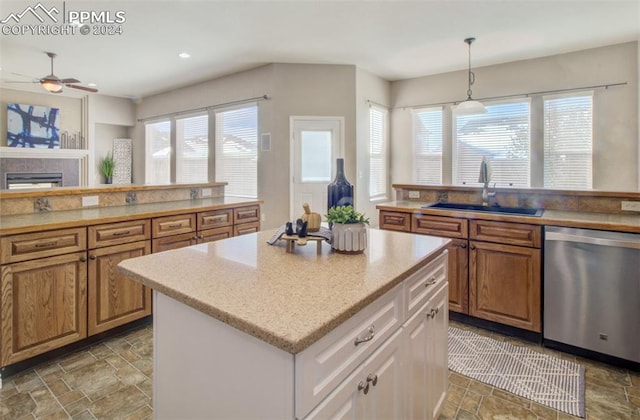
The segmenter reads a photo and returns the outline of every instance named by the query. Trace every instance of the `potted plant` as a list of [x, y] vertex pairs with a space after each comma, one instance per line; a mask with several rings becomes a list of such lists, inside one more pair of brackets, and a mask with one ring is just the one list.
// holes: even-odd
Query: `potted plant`
[[112, 154], [107, 154], [100, 162], [100, 170], [106, 181], [105, 184], [111, 184], [113, 179], [113, 175], [115, 167], [115, 161]]
[[350, 204], [346, 206], [337, 206], [331, 207], [325, 217], [331, 226], [332, 234], [332, 248], [341, 253], [361, 253], [366, 249], [367, 243], [367, 231], [365, 226], [369, 224], [369, 219], [362, 213], [356, 211]]

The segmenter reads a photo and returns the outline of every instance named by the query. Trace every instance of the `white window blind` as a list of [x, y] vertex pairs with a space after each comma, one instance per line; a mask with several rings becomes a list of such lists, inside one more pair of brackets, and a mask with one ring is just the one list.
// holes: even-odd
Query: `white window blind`
[[592, 189], [592, 136], [593, 96], [592, 92], [544, 98], [544, 188], [581, 189]]
[[145, 146], [146, 150], [145, 159], [145, 182], [151, 184], [165, 184], [170, 182], [171, 148], [170, 139], [171, 121], [162, 121], [158, 122], [145, 124]]
[[480, 168], [483, 157], [487, 157], [490, 163], [491, 183], [524, 187], [530, 187], [530, 101], [526, 99], [485, 105], [488, 113], [472, 115], [459, 115], [453, 114], [453, 184], [478, 184]]
[[383, 199], [387, 198], [388, 182], [388, 143], [387, 139], [388, 111], [374, 106], [370, 106], [370, 112], [369, 141], [369, 173], [370, 187], [369, 191], [370, 199]]
[[176, 119], [176, 183], [199, 183], [208, 181], [208, 115], [201, 115], [192, 117], [180, 119]]
[[227, 182], [228, 184], [225, 188], [225, 194], [235, 196], [257, 198], [257, 114], [258, 106], [254, 105], [219, 111], [215, 115], [215, 181], [220, 182]]
[[436, 108], [431, 108], [415, 109], [412, 114], [413, 136], [413, 182], [419, 184], [442, 184], [442, 161], [443, 139], [443, 111], [441, 107]]

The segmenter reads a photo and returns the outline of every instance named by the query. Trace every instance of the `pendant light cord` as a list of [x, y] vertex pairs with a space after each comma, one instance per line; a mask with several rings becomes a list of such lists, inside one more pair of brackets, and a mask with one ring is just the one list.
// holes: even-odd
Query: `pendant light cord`
[[472, 37], [464, 40], [464, 42], [468, 44], [468, 88], [467, 93], [468, 97], [467, 100], [472, 100], [472, 93], [471, 86], [474, 84], [475, 80], [475, 75], [471, 70], [471, 45], [475, 40], [476, 39]]

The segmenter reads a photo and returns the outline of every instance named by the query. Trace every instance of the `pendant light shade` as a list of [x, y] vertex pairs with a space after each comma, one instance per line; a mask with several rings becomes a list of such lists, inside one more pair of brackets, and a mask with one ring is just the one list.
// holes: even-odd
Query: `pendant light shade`
[[471, 70], [471, 45], [475, 40], [475, 38], [471, 37], [464, 40], [464, 41], [468, 46], [468, 88], [467, 93], [468, 97], [465, 101], [460, 103], [455, 109], [455, 112], [459, 115], [466, 115], [475, 114], [486, 113], [487, 111], [484, 105], [480, 102], [472, 99], [472, 92], [471, 87], [475, 81], [475, 74]]

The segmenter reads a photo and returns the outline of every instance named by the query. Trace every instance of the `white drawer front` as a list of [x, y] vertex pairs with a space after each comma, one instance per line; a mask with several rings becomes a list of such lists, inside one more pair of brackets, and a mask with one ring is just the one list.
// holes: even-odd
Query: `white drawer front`
[[411, 317], [429, 298], [432, 294], [442, 286], [442, 284], [447, 282], [447, 250], [442, 254], [404, 281], [404, 289], [407, 318]]
[[[295, 409], [297, 418], [303, 418], [385, 340], [393, 334], [400, 326], [404, 319], [402, 285], [401, 283], [311, 346], [295, 356]], [[356, 341], [365, 340], [356, 345]]]

